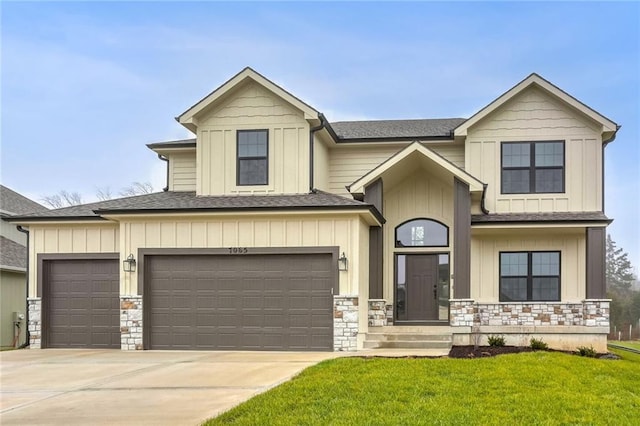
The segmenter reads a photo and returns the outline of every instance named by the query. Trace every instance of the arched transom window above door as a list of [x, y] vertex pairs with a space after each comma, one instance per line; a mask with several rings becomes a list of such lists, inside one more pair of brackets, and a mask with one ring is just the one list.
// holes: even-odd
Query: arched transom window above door
[[395, 231], [395, 247], [448, 247], [448, 227], [440, 222], [435, 220], [423, 218], [409, 220], [399, 225]]

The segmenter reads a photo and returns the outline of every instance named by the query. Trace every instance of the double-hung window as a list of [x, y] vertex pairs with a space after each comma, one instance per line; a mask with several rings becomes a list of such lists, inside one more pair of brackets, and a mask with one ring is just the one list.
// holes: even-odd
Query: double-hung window
[[560, 252], [553, 251], [551, 252], [500, 252], [500, 302], [527, 301], [560, 301]]
[[237, 185], [268, 185], [268, 130], [237, 130]]
[[545, 141], [541, 142], [502, 142], [501, 147], [501, 194], [546, 193], [561, 193], [565, 191], [564, 172], [564, 141]]

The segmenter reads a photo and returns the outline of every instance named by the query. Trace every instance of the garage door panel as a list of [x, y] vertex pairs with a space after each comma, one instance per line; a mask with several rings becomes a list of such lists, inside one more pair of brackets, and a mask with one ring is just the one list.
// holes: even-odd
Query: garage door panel
[[[305, 254], [301, 255], [258, 255], [236, 256], [203, 255], [189, 256], [150, 256], [146, 258], [145, 307], [148, 311], [149, 347], [155, 349], [326, 350], [332, 349], [333, 326], [331, 293], [333, 274], [331, 254]], [[176, 320], [172, 314], [168, 325], [166, 313], [178, 311], [182, 316]], [[161, 334], [156, 333], [156, 327], [169, 327], [169, 332]], [[184, 339], [189, 333], [193, 337], [189, 343]], [[188, 333], [183, 327], [191, 327]]]
[[47, 260], [43, 285], [43, 305], [46, 315], [43, 325], [46, 346], [54, 348], [120, 348], [119, 260], [75, 259], [73, 260]]

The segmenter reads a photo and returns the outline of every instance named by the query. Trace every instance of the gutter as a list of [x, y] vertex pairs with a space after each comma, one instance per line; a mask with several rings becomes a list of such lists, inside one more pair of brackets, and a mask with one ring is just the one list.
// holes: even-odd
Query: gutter
[[320, 125], [315, 127], [310, 128], [309, 139], [310, 158], [309, 173], [309, 192], [313, 193], [317, 192], [314, 186], [314, 134], [324, 128], [327, 124], [326, 119], [322, 113], [319, 113], [318, 116], [320, 120]]
[[27, 254], [26, 265], [26, 289], [25, 300], [26, 304], [25, 315], [25, 343], [20, 346], [20, 350], [29, 346], [30, 346], [29, 318], [29, 275], [30, 239], [29, 230], [25, 229], [20, 225], [15, 226], [19, 232], [25, 233], [27, 238], [26, 247]]
[[166, 170], [166, 185], [163, 189], [164, 192], [167, 192], [169, 189], [169, 159], [161, 154], [158, 154], [158, 158], [161, 160], [166, 162], [167, 163]]

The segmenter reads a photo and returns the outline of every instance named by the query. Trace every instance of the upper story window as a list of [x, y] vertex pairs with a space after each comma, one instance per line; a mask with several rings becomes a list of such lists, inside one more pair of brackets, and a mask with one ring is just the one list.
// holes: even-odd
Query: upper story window
[[560, 301], [560, 252], [500, 252], [500, 302], [523, 301]]
[[396, 247], [444, 247], [448, 246], [448, 227], [437, 221], [429, 219], [415, 219], [406, 222], [398, 226], [395, 231]]
[[237, 185], [268, 185], [268, 130], [237, 130]]
[[564, 176], [564, 141], [546, 141], [542, 142], [505, 142], [501, 144], [502, 169], [501, 184], [501, 194], [546, 193], [561, 193], [565, 191]]

